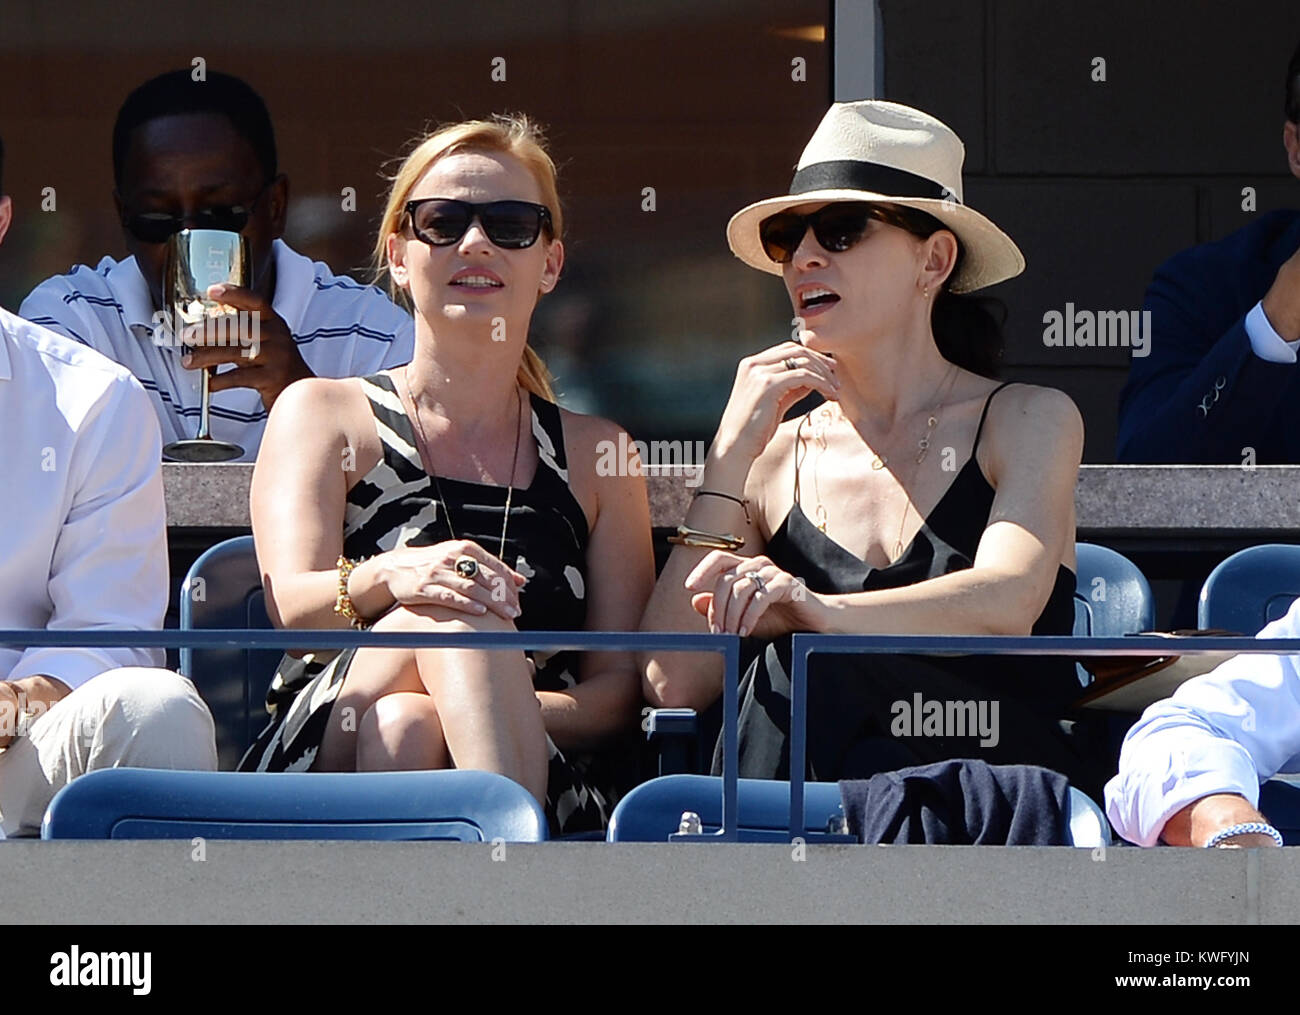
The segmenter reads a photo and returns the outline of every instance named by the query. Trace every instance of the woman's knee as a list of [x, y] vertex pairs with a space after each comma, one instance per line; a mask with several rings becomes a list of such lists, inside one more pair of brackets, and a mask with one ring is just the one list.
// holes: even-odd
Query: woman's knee
[[363, 735], [382, 735], [386, 737], [414, 735], [441, 735], [441, 725], [432, 701], [426, 694], [400, 693], [381, 696], [366, 709], [360, 721], [358, 732]]
[[413, 767], [441, 767], [447, 763], [446, 747], [441, 723], [433, 701], [424, 693], [397, 693], [382, 696], [373, 702], [361, 717], [358, 729], [358, 762], [363, 763], [363, 754], [372, 752], [379, 756], [418, 762]]
[[501, 632], [517, 630], [514, 623], [491, 612], [484, 614], [472, 614], [436, 604], [403, 604], [391, 610], [373, 625], [373, 631], [422, 631], [437, 630], [448, 633]]

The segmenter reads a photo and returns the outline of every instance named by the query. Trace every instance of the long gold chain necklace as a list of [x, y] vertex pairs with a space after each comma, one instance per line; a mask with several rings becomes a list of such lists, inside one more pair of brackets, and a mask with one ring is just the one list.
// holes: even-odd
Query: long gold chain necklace
[[[515, 433], [515, 445], [504, 510], [498, 558], [504, 561], [506, 536], [511, 507], [513, 490], [513, 482], [517, 467], [520, 444], [520, 431], [522, 423], [522, 402], [516, 390], [517, 414]], [[413, 416], [423, 449], [417, 449], [417, 455], [423, 451], [426, 460], [431, 459], [430, 447], [420, 418], [418, 405], [415, 401], [409, 379], [409, 366], [403, 370], [402, 375], [408, 398], [411, 403]], [[429, 473], [434, 482], [438, 497], [441, 504], [451, 538], [458, 538], [455, 533], [448, 504], [441, 487], [437, 473], [430, 468]]]
[[[947, 399], [951, 394], [951, 390], [956, 378], [956, 364], [949, 368], [946, 389], [928, 418], [926, 432], [918, 443], [919, 448], [911, 478], [913, 486], [920, 472], [920, 467], [928, 454], [931, 443], [931, 439], [940, 419]], [[911, 497], [904, 486], [904, 509], [891, 559], [891, 563], [899, 559], [903, 551], [902, 537], [912, 504]]]
[[[811, 410], [806, 417], [811, 426], [813, 439], [817, 442], [819, 450], [813, 464], [814, 495], [816, 499], [815, 524], [821, 532], [826, 533], [828, 516], [821, 498], [819, 483], [819, 463], [828, 445], [826, 433], [834, 419], [831, 403], [823, 403], [818, 412], [818, 419], [813, 422]], [[921, 465], [928, 454], [934, 432], [941, 418], [944, 405], [956, 380], [957, 366], [952, 364], [935, 393], [936, 406], [928, 416], [926, 429], [917, 444], [918, 451], [912, 476], [914, 481]], [[902, 551], [902, 536], [911, 506], [911, 501], [904, 486], [905, 505], [893, 556], [896, 560]], [[872, 470], [877, 472], [888, 464], [889, 458], [873, 450]], [[796, 478], [799, 469], [796, 464]]]

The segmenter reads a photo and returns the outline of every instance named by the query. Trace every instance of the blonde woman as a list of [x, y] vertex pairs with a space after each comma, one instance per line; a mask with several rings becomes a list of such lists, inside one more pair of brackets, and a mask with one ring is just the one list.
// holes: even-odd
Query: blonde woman
[[[654, 581], [645, 481], [636, 476], [597, 476], [597, 448], [621, 436], [615, 423], [558, 408], [545, 366], [526, 341], [533, 309], [558, 281], [565, 256], [555, 170], [535, 127], [523, 116], [451, 125], [419, 141], [394, 178], [376, 245], [376, 262], [415, 314], [415, 357], [409, 365], [363, 378], [303, 380], [286, 389], [271, 413], [251, 487], [253, 525], [270, 615], [281, 628], [371, 625], [378, 631], [456, 632], [635, 628]], [[461, 768], [495, 771], [514, 779], [543, 801], [556, 832], [599, 829], [605, 822], [609, 796], [586, 762], [588, 754], [633, 726], [640, 700], [635, 662], [629, 653], [525, 653], [468, 649], [349, 649], [327, 663], [285, 668], [271, 690], [274, 720], [243, 760], [244, 769], [328, 771]]]

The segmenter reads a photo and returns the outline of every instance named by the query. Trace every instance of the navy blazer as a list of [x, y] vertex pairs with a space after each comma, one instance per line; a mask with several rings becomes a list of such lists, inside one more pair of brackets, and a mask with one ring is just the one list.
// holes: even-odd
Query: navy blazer
[[1121, 396], [1117, 459], [1121, 462], [1242, 464], [1244, 447], [1254, 448], [1258, 464], [1300, 464], [1300, 364], [1275, 364], [1255, 356], [1244, 327], [1245, 316], [1272, 286], [1279, 267], [1300, 247], [1300, 211], [1274, 211], [1223, 239], [1178, 253], [1158, 269], [1147, 292], [1144, 307], [1151, 312], [1150, 355], [1132, 360], [1129, 377]]

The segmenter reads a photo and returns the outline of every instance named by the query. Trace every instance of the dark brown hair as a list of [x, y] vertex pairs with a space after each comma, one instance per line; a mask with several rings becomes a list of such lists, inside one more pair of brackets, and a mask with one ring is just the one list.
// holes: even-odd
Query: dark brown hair
[[[990, 378], [997, 377], [1005, 339], [1003, 330], [1007, 315], [1006, 306], [999, 299], [952, 292], [950, 283], [959, 273], [965, 258], [965, 249], [958, 238], [956, 262], [936, 299], [932, 310], [931, 325], [938, 349], [945, 359], [963, 368]], [[939, 230], [951, 230], [935, 217], [924, 211], [898, 205], [876, 204], [877, 218], [925, 240]]]

